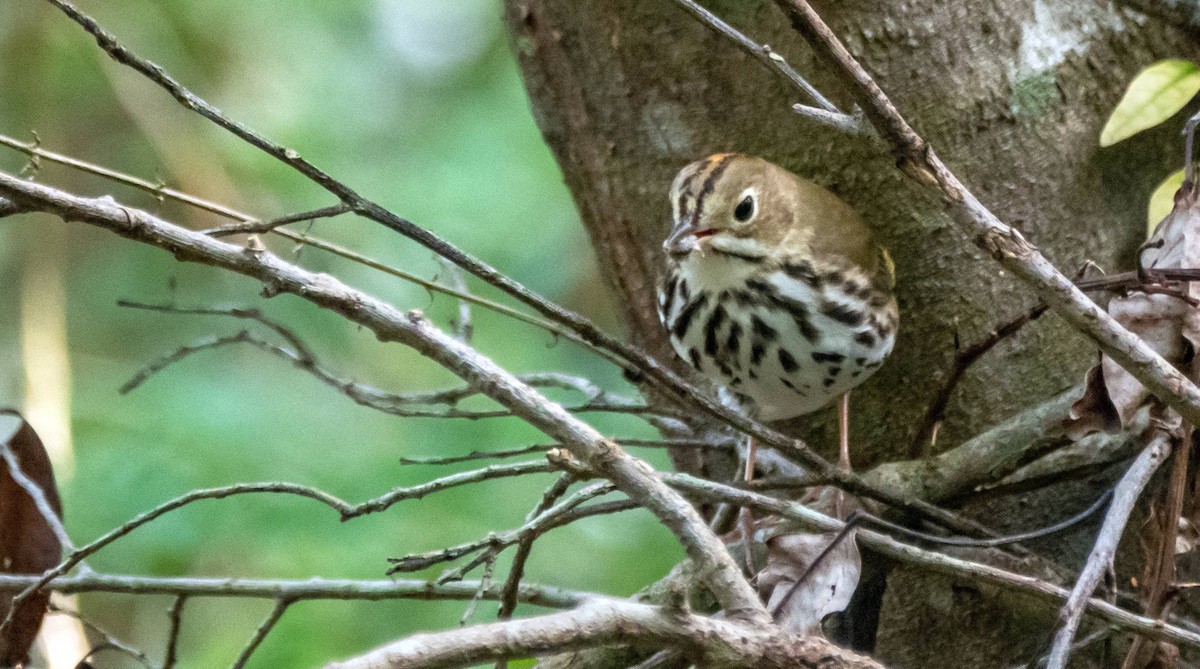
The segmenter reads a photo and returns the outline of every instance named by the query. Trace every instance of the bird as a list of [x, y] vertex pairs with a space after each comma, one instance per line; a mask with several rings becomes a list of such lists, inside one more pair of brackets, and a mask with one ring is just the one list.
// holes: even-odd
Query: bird
[[[738, 153], [719, 153], [693, 162], [681, 169], [669, 189], [673, 226], [663, 245], [667, 265], [658, 288], [658, 314], [675, 353], [704, 377], [733, 396], [756, 419], [771, 422], [814, 413], [840, 398], [841, 466], [849, 468], [848, 393], [872, 376], [893, 350], [899, 321], [894, 265], [886, 250], [877, 244], [859, 214], [830, 191], [762, 158]], [[745, 478], [753, 476], [754, 443], [751, 439]]]

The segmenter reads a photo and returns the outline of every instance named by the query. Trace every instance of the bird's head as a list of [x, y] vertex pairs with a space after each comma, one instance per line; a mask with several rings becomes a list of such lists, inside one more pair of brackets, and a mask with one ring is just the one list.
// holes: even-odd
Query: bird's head
[[869, 233], [855, 212], [829, 191], [761, 158], [724, 152], [690, 163], [680, 171], [673, 183], [670, 196], [673, 215], [673, 227], [663, 249], [677, 261], [697, 252], [703, 256], [710, 252], [737, 257], [763, 259], [780, 254], [807, 256], [828, 251], [852, 258], [865, 252], [864, 260], [870, 261]]

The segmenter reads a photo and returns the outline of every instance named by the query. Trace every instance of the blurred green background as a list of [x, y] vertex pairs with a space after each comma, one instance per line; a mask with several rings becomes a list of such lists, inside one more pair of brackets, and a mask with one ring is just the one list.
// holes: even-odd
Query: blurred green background
[[[256, 283], [174, 258], [81, 224], [28, 215], [0, 220], [0, 405], [22, 407], [55, 451], [69, 532], [84, 544], [143, 510], [195, 488], [263, 480], [294, 480], [355, 501], [470, 466], [401, 466], [398, 459], [545, 443], [546, 439], [512, 418], [481, 421], [394, 418], [364, 409], [275, 358], [247, 348], [226, 348], [190, 357], [124, 397], [118, 388], [150, 360], [207, 335], [236, 333], [245, 324], [228, 319], [148, 313], [117, 307], [117, 299], [196, 305], [258, 306], [302, 335], [336, 373], [393, 390], [426, 390], [454, 385], [453, 377], [399, 345], [387, 345], [292, 296], [263, 300]], [[569, 195], [535, 125], [501, 22], [499, 0], [85, 0], [79, 6], [230, 116], [294, 149], [369, 197], [434, 231], [613, 332], [620, 329]], [[0, 134], [28, 142], [35, 132], [45, 148], [166, 184], [265, 218], [332, 204], [328, 194], [176, 104], [165, 93], [105, 57], [79, 27], [41, 0], [0, 1]], [[309, 501], [262, 495], [199, 503], [134, 533], [91, 559], [101, 572], [180, 576], [380, 578], [388, 557], [446, 546], [517, 526], [553, 478], [550, 474], [461, 488], [342, 525], [332, 512]], [[529, 581], [618, 594], [630, 593], [661, 574], [681, 556], [670, 536], [643, 513], [631, 512], [558, 530], [536, 544], [528, 571]], [[256, 667], [315, 666], [412, 632], [457, 626], [465, 603], [302, 603], [290, 609], [250, 663]], [[628, 392], [615, 368], [569, 342], [476, 307], [474, 344], [513, 371], [559, 370], [590, 377], [610, 389]], [[187, 603], [181, 643], [182, 667], [229, 666], [271, 605], [263, 601], [200, 599]], [[89, 175], [51, 165], [0, 146], [0, 168], [88, 195], [107, 194], [196, 229], [227, 222]], [[87, 618], [161, 661], [170, 598], [87, 594], [77, 603]], [[308, 248], [298, 261], [448, 326], [457, 302]], [[312, 232], [429, 279], [441, 271], [429, 252], [379, 226], [344, 216], [312, 225]], [[637, 418], [587, 415], [587, 419], [615, 437], [654, 436]], [[98, 668], [136, 666], [113, 652], [95, 658]], [[484, 602], [471, 620], [492, 620], [496, 605]], [[294, 246], [274, 237], [271, 249], [290, 256]], [[472, 291], [498, 297], [472, 280]]]

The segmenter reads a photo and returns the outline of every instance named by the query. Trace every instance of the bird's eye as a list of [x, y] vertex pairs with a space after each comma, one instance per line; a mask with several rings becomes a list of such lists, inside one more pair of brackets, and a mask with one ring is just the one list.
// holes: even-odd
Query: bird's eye
[[752, 196], [748, 195], [738, 203], [734, 210], [734, 218], [738, 221], [744, 223], [749, 221], [754, 215], [755, 204]]

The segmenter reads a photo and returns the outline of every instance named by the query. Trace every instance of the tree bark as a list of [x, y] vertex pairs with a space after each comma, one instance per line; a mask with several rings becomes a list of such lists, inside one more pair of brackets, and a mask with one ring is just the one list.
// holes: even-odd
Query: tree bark
[[[603, 272], [622, 304], [631, 339], [665, 361], [673, 358], [654, 315], [654, 285], [663, 262], [660, 245], [669, 225], [668, 186], [679, 167], [710, 152], [733, 150], [762, 156], [827, 186], [858, 210], [895, 258], [902, 319], [894, 355], [873, 379], [854, 393], [852, 415], [854, 465], [859, 469], [906, 457], [924, 413], [953, 361], [956, 340], [967, 345], [1033, 305], [1029, 292], [971, 244], [940, 214], [939, 204], [905, 179], [876, 139], [848, 136], [795, 116], [789, 106], [806, 100], [789, 84], [691, 18], [671, 0], [506, 0], [506, 15], [538, 122], [578, 204]], [[1180, 161], [1176, 121], [1105, 150], [1098, 147], [1099, 130], [1135, 72], [1160, 58], [1200, 56], [1194, 37], [1157, 20], [1095, 0], [823, 0], [813, 4], [942, 158], [1002, 220], [1014, 226], [1069, 275], [1090, 260], [1109, 270], [1128, 268], [1145, 233], [1145, 208], [1150, 192]], [[892, 667], [999, 666], [1022, 660], [1045, 639], [1029, 638], [1028, 615], [997, 609], [980, 596], [950, 593], [973, 613], [946, 606], [945, 589], [921, 586], [922, 575], [907, 570], [889, 580], [876, 653]], [[970, 369], [955, 392], [935, 450], [942, 450], [1077, 382], [1096, 358], [1094, 346], [1049, 315], [1000, 345]], [[706, 6], [763, 44], [769, 44], [845, 110], [850, 100], [820, 68], [772, 2], [712, 0]], [[1093, 488], [1076, 486], [1035, 495], [1033, 505], [993, 504], [981, 512], [1002, 529], [1061, 519], [1064, 504], [1083, 504]], [[836, 422], [833, 410], [795, 420], [786, 428], [828, 455], [836, 450]], [[1053, 549], [1054, 556], [1075, 567], [1086, 553], [1091, 534], [1082, 532]], [[935, 644], [912, 623], [921, 619], [941, 633]], [[1049, 632], [1049, 617], [1035, 626]], [[998, 624], [1006, 614], [1020, 620]]]

